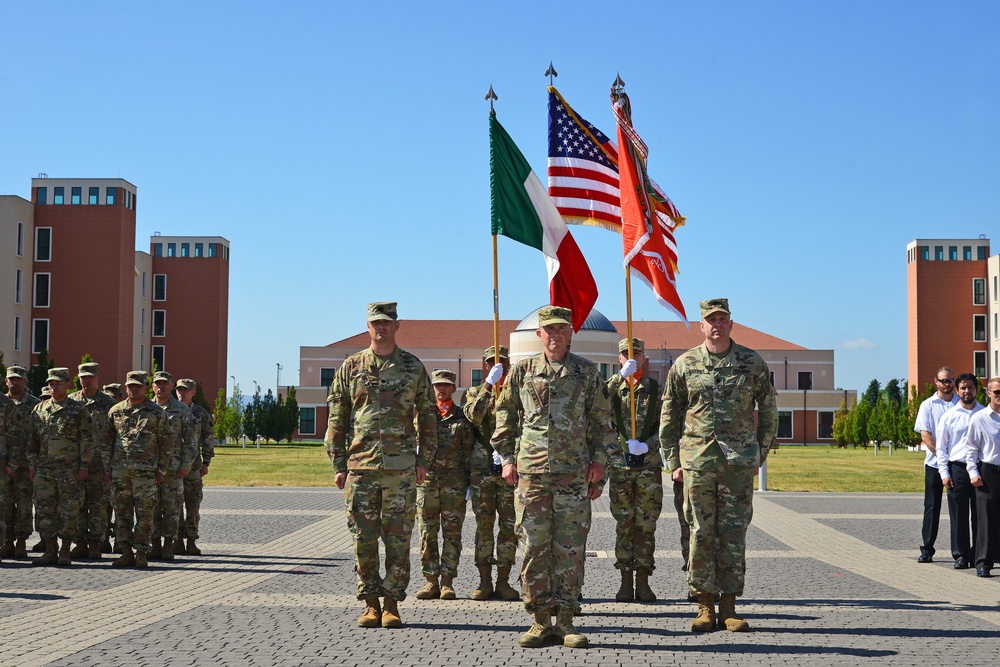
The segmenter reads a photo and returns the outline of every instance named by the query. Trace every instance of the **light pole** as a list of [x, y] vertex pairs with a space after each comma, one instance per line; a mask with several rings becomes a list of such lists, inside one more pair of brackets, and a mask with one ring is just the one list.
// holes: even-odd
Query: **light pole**
[[276, 379], [275, 394], [277, 394], [279, 390], [280, 382], [280, 374], [283, 368], [279, 361], [276, 365]]

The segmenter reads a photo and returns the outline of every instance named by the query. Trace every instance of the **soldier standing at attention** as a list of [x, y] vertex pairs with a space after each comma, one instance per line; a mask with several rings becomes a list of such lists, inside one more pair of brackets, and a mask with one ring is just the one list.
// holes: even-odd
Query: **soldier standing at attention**
[[[8, 539], [6, 509], [10, 501], [11, 486], [9, 477], [5, 474], [0, 480], [0, 546], [0, 558], [13, 556], [14, 550], [14, 542]], [[7, 470], [9, 454], [7, 447], [6, 428], [7, 415], [13, 408], [13, 401], [4, 394], [0, 393], [0, 469]]]
[[[520, 600], [520, 594], [509, 583], [510, 573], [515, 561], [516, 552], [514, 490], [501, 476], [502, 466], [499, 455], [489, 443], [496, 425], [496, 401], [510, 365], [508, 347], [500, 346], [499, 363], [493, 363], [497, 356], [492, 345], [484, 351], [483, 367], [487, 374], [484, 383], [466, 390], [462, 398], [463, 411], [474, 427], [476, 444], [472, 454], [470, 482], [472, 507], [476, 518], [475, 561], [480, 577], [480, 583], [470, 596], [474, 600], [488, 600], [495, 593], [501, 600], [512, 601]], [[497, 567], [496, 587], [492, 581], [492, 565]], [[494, 524], [498, 525], [494, 541]], [[494, 559], [494, 542], [496, 547], [496, 555]]]
[[148, 555], [151, 549], [154, 515], [157, 508], [158, 484], [163, 481], [172, 459], [174, 445], [166, 412], [147, 398], [148, 377], [145, 371], [132, 371], [127, 374], [125, 386], [127, 399], [115, 405], [108, 413], [109, 427], [114, 443], [109, 476], [111, 481], [116, 521], [116, 548], [121, 547], [121, 556], [112, 563], [113, 567], [148, 567]]
[[[437, 443], [437, 420], [432, 384], [420, 359], [396, 346], [398, 326], [396, 302], [381, 302], [368, 304], [367, 327], [372, 346], [347, 358], [335, 376], [328, 395], [329, 421], [324, 443], [335, 471], [335, 485], [344, 490], [348, 526], [354, 540], [355, 568], [358, 578], [358, 599], [365, 601], [365, 610], [357, 622], [360, 627], [402, 628], [397, 603], [405, 599], [410, 576], [410, 546], [416, 502], [416, 486], [424, 481], [427, 468], [435, 458]], [[379, 576], [378, 540], [381, 535], [385, 550], [385, 579]], [[384, 596], [384, 610], [380, 607], [379, 598]]]
[[[77, 536], [82, 495], [82, 484], [87, 478], [96, 438], [93, 420], [84, 405], [69, 398], [70, 374], [68, 368], [54, 368], [49, 371], [47, 384], [51, 391], [51, 398], [36, 405], [32, 412], [32, 427], [27, 453], [30, 477], [34, 485], [37, 528], [45, 545], [45, 553], [34, 561], [35, 565], [71, 565], [71, 543]], [[57, 536], [63, 539], [57, 556]]]
[[[618, 440], [608, 455], [610, 508], [616, 521], [615, 566], [621, 573], [621, 586], [616, 595], [616, 601], [632, 601], [636, 598], [643, 602], [654, 602], [656, 598], [647, 581], [654, 568], [655, 532], [663, 501], [662, 464], [659, 452], [659, 429], [660, 389], [655, 380], [643, 374], [644, 354], [644, 340], [632, 338], [633, 359], [628, 358], [628, 338], [619, 342], [619, 359], [623, 368], [607, 382]], [[634, 386], [636, 422], [635, 438], [631, 434], [630, 384]]]
[[[29, 476], [27, 449], [31, 425], [31, 413], [40, 400], [26, 391], [27, 371], [24, 367], [13, 365], [7, 368], [5, 380], [8, 388], [8, 397], [14, 403], [2, 419], [6, 437], [7, 453], [2, 483], [8, 487], [7, 498], [0, 506], [7, 528], [7, 537], [0, 550], [3, 557], [27, 558], [26, 541], [32, 533], [33, 499], [33, 484]], [[44, 551], [44, 541], [39, 541], [34, 551]]]
[[[591, 523], [590, 500], [600, 496], [608, 448], [614, 442], [607, 388], [593, 363], [568, 351], [572, 334], [570, 309], [551, 306], [538, 310], [539, 326], [536, 333], [542, 342], [543, 352], [518, 362], [512, 368], [497, 403], [497, 425], [490, 444], [501, 456], [504, 480], [517, 487], [515, 494], [516, 528], [523, 552], [521, 578], [526, 610], [534, 615], [534, 623], [518, 642], [524, 647], [541, 647], [554, 633], [567, 648], [586, 647], [589, 640], [572, 626], [574, 613], [579, 611], [586, 542]], [[556, 628], [551, 627], [550, 610], [556, 606]]]
[[156, 511], [154, 515], [152, 544], [149, 559], [155, 560], [174, 561], [173, 543], [178, 533], [180, 504], [183, 493], [183, 478], [189, 473], [197, 452], [197, 444], [190, 409], [173, 396], [174, 384], [172, 374], [160, 370], [153, 377], [154, 401], [166, 414], [173, 443], [171, 461], [162, 481], [157, 483], [158, 494]]
[[[457, 597], [452, 583], [457, 571], [461, 550], [462, 528], [466, 513], [466, 492], [469, 486], [469, 462], [474, 443], [474, 437], [471, 424], [452, 400], [456, 385], [456, 374], [449, 370], [435, 370], [431, 376], [437, 407], [437, 448], [435, 458], [430, 462], [424, 482], [417, 486], [417, 514], [420, 539], [422, 572], [427, 582], [415, 596], [419, 599], [439, 599], [451, 600]], [[438, 539], [440, 532], [442, 544], [439, 556]], [[440, 574], [440, 588], [437, 582]]]
[[[755, 352], [731, 340], [732, 323], [728, 299], [713, 299], [701, 302], [701, 329], [706, 342], [680, 356], [668, 373], [662, 401], [660, 440], [673, 480], [684, 482], [684, 508], [691, 530], [688, 582], [697, 592], [698, 614], [690, 626], [693, 632], [708, 632], [716, 628], [714, 594], [720, 594], [719, 626], [731, 631], [749, 631], [749, 624], [735, 613], [735, 599], [743, 593], [745, 570], [745, 535], [752, 516], [753, 480], [757, 467], [764, 463], [776, 435], [777, 419], [775, 396], [765, 361]], [[755, 430], [754, 409], [759, 413]]]
[[[210, 462], [214, 455], [214, 419], [211, 413], [200, 405], [193, 402], [193, 398], [197, 390], [197, 383], [192, 379], [182, 379], [177, 382], [176, 393], [179, 400], [190, 409], [196, 438], [196, 454], [190, 471], [183, 479], [182, 499], [183, 503], [183, 517], [179, 527], [179, 534], [173, 545], [173, 554], [202, 555], [195, 541], [199, 538], [200, 506], [203, 500], [203, 477], [208, 474]], [[185, 547], [184, 538], [188, 541]]]
[[72, 558], [98, 560], [102, 557], [101, 544], [106, 532], [109, 517], [108, 512], [110, 500], [110, 484], [106, 479], [113, 444], [107, 426], [107, 414], [116, 401], [99, 390], [99, 367], [97, 363], [90, 362], [78, 365], [78, 374], [82, 389], [71, 394], [70, 398], [83, 404], [93, 419], [96, 431], [95, 451], [83, 489], [77, 544], [71, 553]]

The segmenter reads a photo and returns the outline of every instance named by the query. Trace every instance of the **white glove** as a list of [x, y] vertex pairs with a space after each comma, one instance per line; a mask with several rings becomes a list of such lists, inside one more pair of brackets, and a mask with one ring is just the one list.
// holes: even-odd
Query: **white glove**
[[628, 359], [619, 371], [619, 375], [624, 379], [629, 377], [633, 375], [637, 370], [637, 362], [633, 359]]
[[502, 363], [498, 363], [491, 368], [486, 378], [485, 383], [491, 386], [495, 385], [503, 376], [504, 372]]
[[502, 464], [502, 460], [500, 455], [495, 451], [494, 451], [492, 455], [492, 458], [494, 465], [500, 465]]
[[639, 455], [647, 453], [649, 449], [647, 445], [641, 441], [635, 440], [627, 440], [628, 450], [631, 455]]

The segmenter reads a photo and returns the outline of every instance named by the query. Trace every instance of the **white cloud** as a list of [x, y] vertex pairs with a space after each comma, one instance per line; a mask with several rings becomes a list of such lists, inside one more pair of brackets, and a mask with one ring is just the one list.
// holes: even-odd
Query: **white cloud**
[[877, 344], [863, 337], [855, 339], [848, 340], [841, 343], [838, 347], [845, 349], [877, 349]]

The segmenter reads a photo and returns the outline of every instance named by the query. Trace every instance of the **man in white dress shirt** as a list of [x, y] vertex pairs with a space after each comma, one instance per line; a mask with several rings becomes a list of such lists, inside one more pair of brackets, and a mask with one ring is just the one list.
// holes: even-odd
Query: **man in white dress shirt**
[[921, 434], [921, 442], [926, 451], [924, 464], [925, 480], [924, 508], [920, 554], [917, 560], [921, 563], [930, 563], [935, 552], [934, 545], [938, 533], [943, 487], [936, 461], [935, 433], [937, 421], [946, 410], [954, 405], [959, 399], [954, 393], [954, 373], [949, 367], [942, 367], [936, 373], [935, 382], [936, 392], [921, 403], [913, 430]]
[[956, 378], [955, 385], [959, 403], [948, 410], [939, 418], [936, 427], [936, 459], [943, 486], [947, 491], [951, 539], [951, 550], [955, 569], [964, 569], [972, 566], [977, 531], [976, 520], [975, 491], [971, 484], [966, 461], [967, 436], [972, 416], [985, 408], [976, 401], [979, 385], [978, 379], [972, 373], [962, 373]]
[[977, 540], [975, 553], [977, 576], [990, 577], [992, 568], [1000, 553], [1000, 378], [994, 377], [987, 383], [987, 391], [990, 401], [989, 409], [982, 410], [971, 419], [966, 454], [967, 469], [973, 485], [976, 489], [977, 523]]

